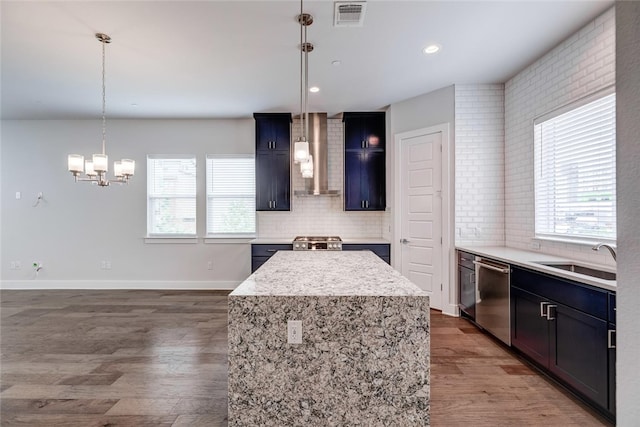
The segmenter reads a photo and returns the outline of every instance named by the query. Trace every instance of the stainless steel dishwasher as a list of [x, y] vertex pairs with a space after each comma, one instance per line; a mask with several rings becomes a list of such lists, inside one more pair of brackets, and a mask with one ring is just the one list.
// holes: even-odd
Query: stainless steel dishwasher
[[476, 305], [475, 320], [477, 324], [508, 345], [510, 345], [510, 266], [493, 260], [476, 256], [474, 261], [476, 272]]

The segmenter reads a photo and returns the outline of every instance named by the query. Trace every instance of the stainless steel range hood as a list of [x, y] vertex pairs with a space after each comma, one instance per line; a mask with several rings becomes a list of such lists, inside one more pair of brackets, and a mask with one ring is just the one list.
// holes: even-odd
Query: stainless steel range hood
[[309, 113], [309, 147], [310, 153], [313, 157], [314, 169], [313, 178], [305, 179], [305, 190], [298, 190], [294, 191], [294, 196], [339, 196], [339, 190], [329, 190], [328, 185], [328, 147], [327, 124], [327, 113]]

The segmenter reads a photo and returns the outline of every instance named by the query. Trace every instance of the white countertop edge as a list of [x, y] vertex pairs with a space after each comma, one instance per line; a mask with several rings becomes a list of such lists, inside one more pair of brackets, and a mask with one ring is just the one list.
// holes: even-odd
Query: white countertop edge
[[617, 287], [616, 281], [610, 281], [559, 269], [539, 264], [538, 262], [561, 262], [574, 263], [589, 266], [607, 271], [615, 271], [611, 267], [583, 261], [537, 252], [527, 251], [519, 249], [499, 246], [463, 246], [456, 246], [456, 249], [482, 256], [485, 256], [493, 259], [533, 270], [568, 279], [600, 288], [605, 290], [616, 291]]

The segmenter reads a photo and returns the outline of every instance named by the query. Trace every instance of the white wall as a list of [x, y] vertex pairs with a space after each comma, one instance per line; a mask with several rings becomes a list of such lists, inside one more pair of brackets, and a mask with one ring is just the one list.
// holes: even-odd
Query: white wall
[[618, 203], [617, 207], [618, 247], [617, 340], [617, 424], [624, 427], [638, 425], [640, 418], [640, 406], [638, 400], [640, 393], [640, 374], [638, 374], [638, 356], [640, 352], [640, 333], [637, 310], [640, 305], [640, 229], [638, 214], [640, 210], [640, 192], [638, 188], [640, 181], [640, 42], [640, 2], [616, 2], [616, 28], [617, 44], [616, 48], [617, 116], [617, 181]]
[[[340, 195], [336, 197], [322, 196], [306, 197], [292, 196], [291, 212], [258, 212], [258, 232], [260, 238], [292, 238], [298, 235], [337, 235], [343, 238], [380, 238], [382, 234], [382, 223], [384, 212], [377, 211], [369, 212], [344, 211], [344, 160], [343, 141], [344, 125], [341, 119], [327, 119], [328, 152], [328, 181], [330, 190], [338, 190]], [[292, 165], [292, 190], [304, 190], [305, 182], [301, 175], [299, 165]], [[292, 131], [293, 141], [299, 133], [300, 122], [296, 119], [293, 124]]]
[[[615, 10], [611, 8], [589, 24], [519, 73], [505, 84], [505, 171], [506, 189], [505, 194], [506, 246], [531, 250], [534, 239], [534, 212], [533, 123], [534, 118], [615, 83]], [[589, 245], [567, 244], [540, 240], [542, 252], [604, 264], [615, 264], [607, 251], [595, 253]]]
[[[1, 275], [3, 285], [71, 287], [123, 286], [146, 287], [146, 281], [155, 281], [157, 286], [230, 287], [245, 279], [250, 273], [250, 250], [247, 244], [145, 244], [146, 224], [146, 154], [196, 154], [198, 163], [198, 184], [197, 227], [199, 237], [205, 234], [205, 155], [215, 153], [254, 153], [254, 119], [238, 120], [109, 120], [107, 126], [107, 152], [111, 160], [127, 156], [136, 160], [136, 175], [128, 186], [101, 188], [85, 183], [75, 183], [66, 169], [67, 153], [91, 154], [100, 150], [101, 129], [99, 120], [53, 121], [41, 120], [3, 121], [1, 154], [2, 252]], [[44, 268], [36, 279], [30, 266], [33, 261], [42, 261]], [[44, 192], [44, 201], [37, 207], [32, 206], [38, 192]], [[9, 270], [10, 261], [21, 261], [22, 270]], [[100, 270], [102, 260], [111, 261], [112, 270]], [[213, 270], [206, 269], [208, 261], [213, 261]], [[15, 194], [22, 192], [22, 199], [16, 201]]]
[[504, 166], [504, 84], [460, 85], [455, 84], [455, 91], [455, 227], [455, 240], [457, 245], [505, 245], [504, 229], [504, 189], [505, 185]]

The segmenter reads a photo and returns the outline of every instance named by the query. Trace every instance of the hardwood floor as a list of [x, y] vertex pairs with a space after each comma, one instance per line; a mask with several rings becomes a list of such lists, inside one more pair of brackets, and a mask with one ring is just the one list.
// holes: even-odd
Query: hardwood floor
[[[227, 292], [205, 291], [119, 291], [2, 291], [0, 318], [0, 426], [78, 426], [191, 426], [227, 426]], [[431, 421], [433, 426], [589, 426], [608, 425], [559, 389], [538, 375], [499, 345], [462, 319], [451, 318], [432, 311]]]

